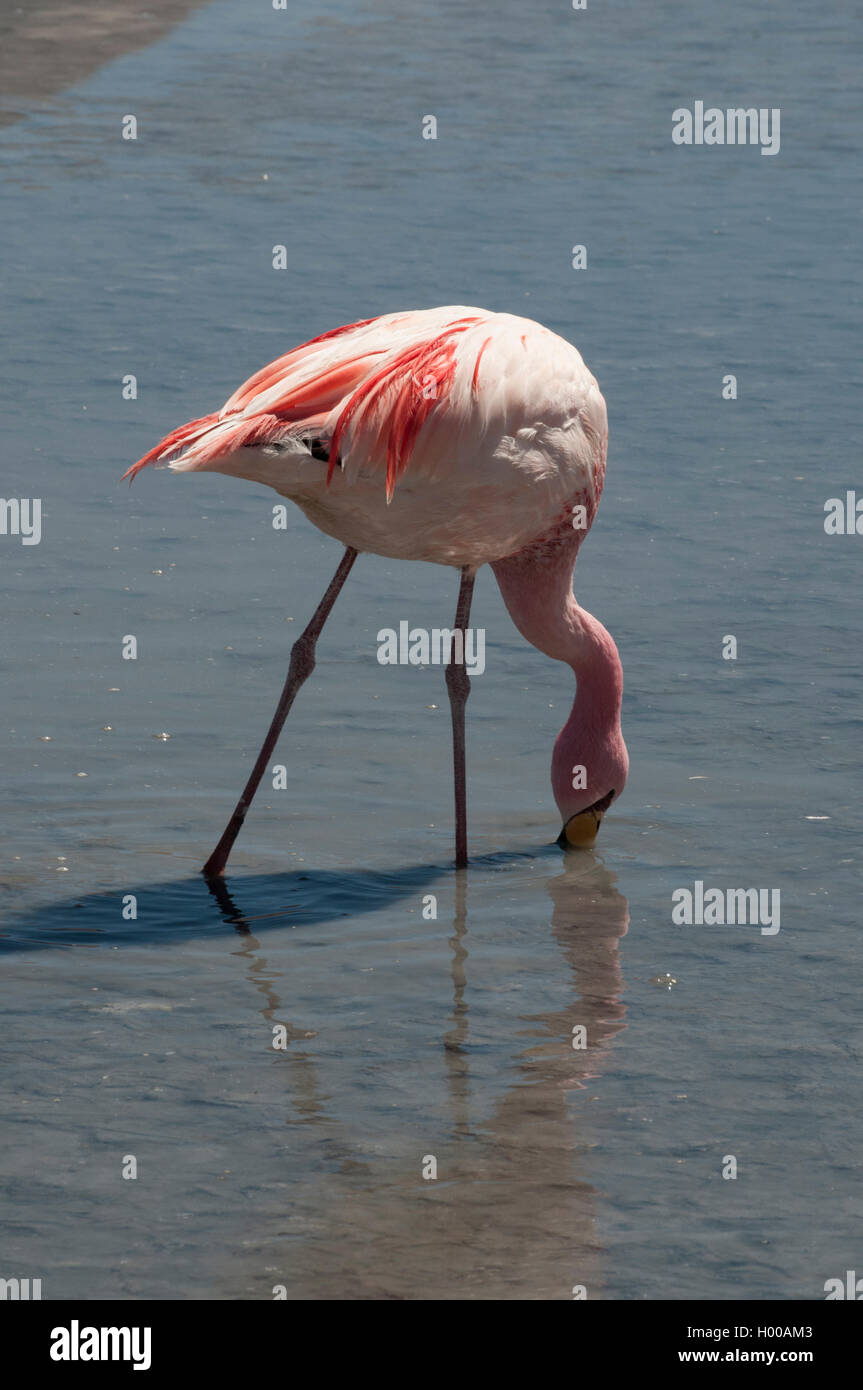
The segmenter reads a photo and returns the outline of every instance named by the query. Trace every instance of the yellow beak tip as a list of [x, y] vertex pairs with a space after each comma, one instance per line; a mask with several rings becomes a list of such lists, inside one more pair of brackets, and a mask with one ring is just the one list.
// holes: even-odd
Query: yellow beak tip
[[591, 846], [595, 842], [602, 817], [593, 811], [585, 811], [570, 818], [564, 826], [561, 841], [570, 846], [582, 848]]

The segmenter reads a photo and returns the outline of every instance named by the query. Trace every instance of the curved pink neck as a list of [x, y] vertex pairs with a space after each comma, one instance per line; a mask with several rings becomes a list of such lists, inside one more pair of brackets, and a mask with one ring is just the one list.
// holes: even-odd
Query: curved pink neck
[[578, 604], [571, 588], [575, 556], [570, 548], [547, 555], [528, 552], [496, 562], [492, 566], [507, 608], [520, 632], [533, 645], [550, 657], [567, 663], [574, 671], [586, 705], [600, 701], [606, 711], [619, 712], [623, 689], [622, 668], [616, 645], [602, 624]]
[[[552, 771], [553, 789], [559, 806], [570, 805], [571, 767], [578, 762], [588, 767], [589, 786], [595, 777], [601, 779], [609, 750], [624, 749], [620, 723], [623, 682], [622, 666], [615, 642], [600, 622], [578, 605], [572, 591], [572, 577], [578, 545], [529, 550], [492, 564], [504, 602], [515, 624], [526, 640], [550, 657], [568, 664], [576, 675], [576, 693], [569, 719], [558, 737]], [[611, 789], [603, 786], [598, 796]]]

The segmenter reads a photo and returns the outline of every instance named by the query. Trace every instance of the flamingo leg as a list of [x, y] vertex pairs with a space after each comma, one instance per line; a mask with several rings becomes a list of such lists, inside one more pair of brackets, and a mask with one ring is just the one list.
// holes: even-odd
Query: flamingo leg
[[[465, 650], [465, 633], [469, 623], [470, 610], [476, 572], [466, 567], [461, 570], [461, 580], [449, 663], [446, 669], [446, 682], [450, 700], [453, 736], [453, 763], [454, 775], [456, 868], [465, 868], [468, 862], [467, 845], [466, 772], [465, 737], [465, 707], [470, 690], [470, 682], [464, 662]], [[456, 662], [456, 640], [455, 633], [461, 631], [461, 662]]]
[[251, 774], [224, 833], [202, 871], [206, 877], [216, 877], [222, 874], [230, 853], [270, 759], [297, 692], [314, 669], [316, 641], [357, 556], [358, 551], [348, 546], [328, 588], [307, 627], [292, 647], [288, 675], [269, 729]]

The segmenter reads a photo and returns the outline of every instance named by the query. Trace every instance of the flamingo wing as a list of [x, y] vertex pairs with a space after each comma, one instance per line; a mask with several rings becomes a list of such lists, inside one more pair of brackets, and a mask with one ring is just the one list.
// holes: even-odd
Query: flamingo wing
[[[446, 402], [454, 382], [460, 339], [492, 317], [480, 310], [448, 308], [387, 315], [337, 328], [299, 346], [259, 370], [233, 393], [221, 410], [174, 429], [125, 473], [131, 480], [148, 464], [168, 463], [184, 471], [207, 467], [240, 449], [271, 444], [287, 437], [302, 438], [312, 456], [328, 461], [328, 483], [342, 456], [361, 451], [365, 460], [378, 459], [384, 464], [387, 500], [405, 469], [423, 423]], [[485, 336], [472, 367], [472, 391], [475, 396], [480, 360], [491, 337]]]

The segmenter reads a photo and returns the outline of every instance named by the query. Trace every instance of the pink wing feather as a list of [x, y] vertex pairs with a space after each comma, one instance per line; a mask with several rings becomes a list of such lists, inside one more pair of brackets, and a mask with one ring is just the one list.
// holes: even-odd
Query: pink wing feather
[[[171, 432], [127, 471], [130, 481], [147, 465], [181, 456], [187, 468], [203, 467], [243, 447], [268, 444], [285, 435], [287, 426], [330, 431], [328, 484], [338, 464], [340, 455], [360, 446], [370, 460], [385, 463], [387, 499], [407, 467], [419, 432], [431, 413], [441, 408], [450, 392], [457, 364], [456, 350], [461, 336], [481, 320], [476, 314], [443, 323], [437, 313], [425, 311], [366, 320], [334, 329], [297, 347], [259, 370], [236, 390], [220, 411], [190, 422]], [[479, 349], [473, 369], [472, 387], [475, 394], [480, 357], [491, 339], [487, 338]]]

